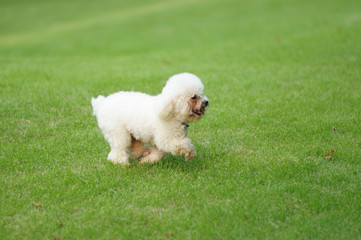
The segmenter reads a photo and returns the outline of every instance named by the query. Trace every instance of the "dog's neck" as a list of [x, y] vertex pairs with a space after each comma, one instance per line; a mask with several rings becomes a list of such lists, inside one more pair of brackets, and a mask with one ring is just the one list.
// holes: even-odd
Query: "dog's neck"
[[189, 124], [187, 123], [182, 123], [182, 125], [183, 125], [187, 128], [189, 128]]
[[188, 125], [188, 123], [182, 123], [183, 127], [184, 125], [185, 136], [189, 135], [188, 134], [189, 123]]

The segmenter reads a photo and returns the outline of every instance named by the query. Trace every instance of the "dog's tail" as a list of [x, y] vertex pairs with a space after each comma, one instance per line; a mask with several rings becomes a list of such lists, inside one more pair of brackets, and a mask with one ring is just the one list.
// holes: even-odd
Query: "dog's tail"
[[91, 102], [93, 109], [93, 115], [96, 116], [99, 109], [99, 107], [101, 103], [105, 98], [104, 96], [100, 95], [96, 98], [93, 98], [92, 96]]

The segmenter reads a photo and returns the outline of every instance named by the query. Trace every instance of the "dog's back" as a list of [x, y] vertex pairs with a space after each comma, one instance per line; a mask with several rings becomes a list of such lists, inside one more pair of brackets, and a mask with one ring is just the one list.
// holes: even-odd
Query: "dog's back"
[[113, 128], [121, 126], [119, 125], [125, 126], [129, 129], [136, 125], [143, 125], [150, 122], [150, 121], [154, 121], [154, 110], [153, 103], [155, 97], [143, 93], [137, 92], [125, 92], [121, 91], [110, 95], [106, 97], [100, 95], [96, 98], [92, 98], [91, 103], [93, 107], [93, 113], [97, 118], [100, 128], [104, 130], [103, 128]]

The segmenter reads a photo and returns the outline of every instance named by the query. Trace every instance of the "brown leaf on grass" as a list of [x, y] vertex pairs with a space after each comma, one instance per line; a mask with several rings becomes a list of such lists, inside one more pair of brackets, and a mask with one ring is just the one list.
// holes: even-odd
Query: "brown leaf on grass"
[[32, 202], [33, 205], [37, 208], [42, 207], [42, 203], [40, 203]]
[[169, 232], [165, 235], [168, 237], [172, 237], [173, 235], [173, 233], [171, 232]]
[[53, 239], [56, 240], [64, 239], [65, 238], [61, 235], [55, 235]]
[[280, 37], [277, 36], [276, 39], [277, 42], [280, 42], [281, 41]]
[[334, 149], [331, 149], [329, 153], [321, 155], [328, 159], [333, 159], [333, 156], [332, 156], [334, 153], [335, 152]]
[[332, 126], [333, 132], [337, 133], [337, 130], [335, 126]]
[[64, 225], [59, 221], [56, 222], [58, 226], [62, 227]]

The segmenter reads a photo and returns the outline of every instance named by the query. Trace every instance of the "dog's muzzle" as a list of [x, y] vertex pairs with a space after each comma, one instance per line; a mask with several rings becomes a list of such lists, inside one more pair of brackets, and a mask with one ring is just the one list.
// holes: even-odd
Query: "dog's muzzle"
[[204, 115], [205, 113], [206, 108], [209, 104], [209, 103], [208, 99], [204, 99], [206, 100], [203, 100], [202, 104], [199, 110], [196, 110], [193, 112], [199, 116]]

